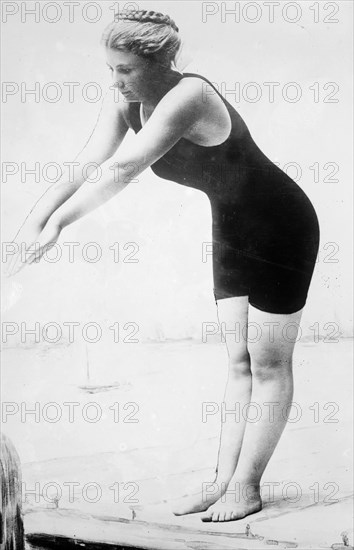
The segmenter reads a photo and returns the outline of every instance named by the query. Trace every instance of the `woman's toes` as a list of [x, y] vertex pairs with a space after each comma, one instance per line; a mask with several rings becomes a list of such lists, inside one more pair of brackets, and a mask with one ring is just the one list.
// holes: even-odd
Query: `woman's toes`
[[218, 512], [213, 512], [212, 518], [212, 522], [217, 522], [219, 521], [219, 517], [220, 513]]
[[226, 520], [227, 512], [221, 512], [219, 515], [219, 521], [224, 522], [228, 520]]
[[209, 510], [207, 514], [202, 516], [201, 519], [204, 522], [210, 522], [212, 521], [212, 517], [213, 513]]
[[224, 521], [231, 521], [232, 519], [233, 512], [226, 512], [225, 514]]

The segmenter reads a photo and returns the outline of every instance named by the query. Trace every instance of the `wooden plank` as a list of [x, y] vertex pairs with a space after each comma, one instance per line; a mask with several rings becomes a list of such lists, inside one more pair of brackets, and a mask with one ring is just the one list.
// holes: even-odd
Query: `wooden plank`
[[251, 533], [249, 529], [244, 532], [236, 532], [240, 527], [235, 523], [235, 532], [224, 532], [220, 524], [213, 529], [209, 526], [198, 528], [181, 525], [115, 518], [107, 516], [93, 516], [89, 514], [83, 514], [75, 510], [53, 509], [36, 509], [26, 512], [25, 520], [26, 536], [28, 541], [33, 544], [42, 544], [46, 548], [59, 548], [81, 545], [87, 549], [104, 548], [131, 548], [157, 550], [253, 550], [276, 548], [296, 548], [297, 544], [293, 542], [270, 539]]
[[[35, 540], [46, 548], [62, 548], [64, 540], [67, 547], [80, 544], [88, 548], [104, 548], [104, 543], [111, 548], [147, 548], [151, 550], [198, 549], [222, 550], [287, 548], [296, 547], [317, 549], [319, 540], [323, 549], [330, 548], [333, 543], [340, 543], [340, 534], [348, 523], [348, 503], [352, 495], [342, 491], [337, 502], [329, 504], [322, 498], [320, 502], [315, 502], [310, 491], [304, 493], [299, 502], [287, 502], [280, 492], [269, 502], [265, 499], [263, 511], [243, 520], [218, 524], [200, 522], [200, 513], [182, 517], [173, 516], [170, 509], [171, 502], [167, 501], [167, 489], [173, 480], [173, 492], [188, 485], [193, 480], [207, 478], [212, 473], [205, 469], [165, 474], [164, 478], [154, 476], [146, 479], [137, 479], [139, 490], [138, 504], [128, 505], [124, 491], [119, 501], [114, 503], [112, 491], [107, 489], [116, 481], [122, 482], [124, 472], [135, 473], [132, 469], [148, 460], [154, 474], [154, 459], [161, 450], [144, 449], [125, 453], [100, 453], [89, 456], [70, 457], [28, 464], [24, 469], [29, 494], [26, 503], [26, 531], [31, 540]], [[37, 481], [42, 489], [46, 483], [56, 483], [64, 491], [59, 503], [41, 496], [37, 501], [32, 493]], [[93, 480], [101, 485], [102, 496], [97, 503], [84, 497], [82, 487]], [[64, 489], [67, 480], [78, 483], [79, 489], [71, 500]], [[303, 533], [302, 526], [307, 523], [313, 526], [312, 534]], [[245, 528], [249, 522], [254, 537], [245, 536]], [[323, 517], [328, 518], [318, 530], [318, 521]], [[310, 482], [303, 476], [303, 487], [310, 486]], [[118, 474], [115, 465], [119, 465]], [[341, 479], [335, 474], [334, 479]]]

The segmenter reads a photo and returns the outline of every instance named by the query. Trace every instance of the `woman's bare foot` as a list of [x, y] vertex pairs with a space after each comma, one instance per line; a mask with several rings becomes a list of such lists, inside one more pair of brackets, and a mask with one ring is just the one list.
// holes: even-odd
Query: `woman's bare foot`
[[204, 512], [221, 498], [227, 490], [228, 482], [221, 482], [215, 481], [213, 482], [203, 482], [202, 485], [201, 490], [193, 492], [178, 499], [172, 506], [172, 511], [176, 516], [194, 513]]
[[257, 512], [262, 509], [262, 504], [259, 485], [241, 483], [239, 482], [231, 481], [228, 486], [227, 490], [216, 503], [209, 508], [207, 513], [201, 519], [205, 522], [217, 522], [232, 521], [242, 519], [249, 515]]

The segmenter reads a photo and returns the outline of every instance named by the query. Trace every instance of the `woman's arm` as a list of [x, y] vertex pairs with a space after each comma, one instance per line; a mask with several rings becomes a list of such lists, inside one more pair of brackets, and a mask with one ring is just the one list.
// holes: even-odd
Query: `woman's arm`
[[168, 92], [158, 104], [149, 120], [130, 142], [129, 145], [125, 144], [119, 149], [118, 162], [105, 162], [100, 179], [96, 182], [87, 182], [55, 212], [49, 221], [62, 228], [72, 223], [79, 218], [103, 204], [127, 186], [129, 182], [137, 176], [171, 149], [177, 142], [202, 117], [203, 105], [201, 99], [202, 90], [199, 83], [189, 83], [182, 86], [177, 86]]
[[126, 120], [127, 103], [121, 101], [117, 104], [112, 90], [108, 90], [103, 102], [97, 123], [86, 145], [57, 183], [49, 187], [36, 203], [20, 228], [19, 233], [24, 225], [29, 225], [42, 229], [54, 211], [73, 195], [84, 182], [95, 170], [95, 165], [100, 165], [113, 155], [123, 140], [128, 128]]
[[143, 128], [130, 140], [129, 145], [124, 144], [120, 147], [118, 162], [104, 162], [98, 181], [87, 181], [69, 198], [53, 212], [35, 243], [35, 249], [32, 254], [20, 257], [19, 253], [13, 258], [8, 273], [13, 274], [20, 270], [27, 263], [38, 261], [43, 254], [59, 237], [61, 229], [103, 204], [127, 186], [129, 182], [160, 158], [177, 143], [177, 141], [203, 117], [205, 108], [202, 99], [203, 92], [200, 83], [190, 82], [180, 83], [164, 96]]

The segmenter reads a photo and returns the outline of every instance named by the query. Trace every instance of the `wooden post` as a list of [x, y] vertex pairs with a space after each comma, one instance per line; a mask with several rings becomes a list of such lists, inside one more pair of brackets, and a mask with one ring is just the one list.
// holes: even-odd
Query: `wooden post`
[[21, 506], [21, 494], [22, 496], [21, 485], [22, 481], [21, 474], [21, 469], [19, 457], [15, 448], [9, 439], [3, 434], [1, 434], [1, 447], [0, 464], [1, 486], [1, 506], [0, 529], [0, 546], [1, 550], [24, 550], [24, 533]]

